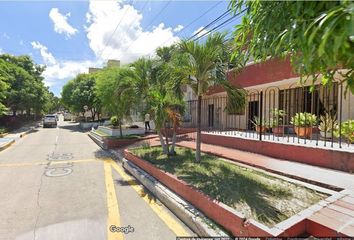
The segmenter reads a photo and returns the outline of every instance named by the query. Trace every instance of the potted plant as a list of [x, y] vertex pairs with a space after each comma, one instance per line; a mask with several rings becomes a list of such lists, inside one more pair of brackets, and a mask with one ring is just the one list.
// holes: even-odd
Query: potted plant
[[294, 130], [298, 137], [309, 138], [311, 138], [313, 130], [313, 126], [315, 126], [317, 122], [317, 118], [316, 115], [306, 112], [302, 112], [300, 113], [296, 113], [295, 116], [291, 118], [291, 124], [295, 125]]
[[261, 132], [263, 133], [267, 131], [269, 129], [265, 126], [267, 126], [267, 123], [265, 119], [262, 119], [262, 125], [261, 123], [261, 119], [258, 117], [254, 117], [254, 120], [251, 120], [252, 124], [255, 126], [256, 130], [256, 132], [260, 133]]
[[276, 108], [271, 111], [271, 116], [272, 116], [271, 120], [272, 132], [277, 135], [283, 135], [284, 133], [284, 120], [283, 118], [286, 114], [284, 110], [281, 110]]
[[343, 136], [348, 142], [349, 143], [354, 143], [354, 120], [348, 120], [340, 124], [340, 130], [339, 132], [339, 127], [338, 125], [333, 134], [337, 137]]
[[320, 121], [319, 128], [321, 137], [326, 138], [332, 138], [332, 134], [335, 129], [337, 129], [338, 125], [337, 121], [335, 116], [332, 117], [329, 113], [324, 114], [326, 115], [321, 115], [320, 117]]

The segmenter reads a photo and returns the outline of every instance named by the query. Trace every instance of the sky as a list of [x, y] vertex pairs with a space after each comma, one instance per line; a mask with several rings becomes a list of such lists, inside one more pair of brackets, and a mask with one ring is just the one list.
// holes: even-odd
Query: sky
[[[155, 49], [162, 46], [168, 46], [181, 39], [189, 38], [196, 33], [202, 34], [216, 26], [204, 27], [227, 10], [228, 1], [196, 1], [176, 0], [164, 1], [152, 0], [148, 1], [134, 0], [112, 0], [70, 1], [0, 1], [0, 53], [9, 53], [15, 55], [30, 55], [36, 63], [46, 65], [46, 69], [43, 74], [45, 83], [55, 95], [59, 96], [63, 85], [78, 74], [88, 72], [88, 67], [101, 67], [105, 65], [108, 59], [118, 59], [123, 64], [127, 64], [143, 56], [153, 56]], [[232, 31], [234, 25], [238, 23], [241, 19], [235, 18], [222, 27], [221, 31]], [[217, 23], [221, 23], [232, 16], [228, 15]]]

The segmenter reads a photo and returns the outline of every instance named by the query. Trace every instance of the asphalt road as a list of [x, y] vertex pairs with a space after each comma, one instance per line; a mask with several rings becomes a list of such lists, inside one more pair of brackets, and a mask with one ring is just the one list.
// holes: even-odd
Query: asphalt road
[[[142, 187], [130, 179], [120, 166], [110, 159], [85, 133], [81, 132], [75, 124], [60, 121], [58, 128], [38, 128], [36, 132], [31, 133], [0, 153], [0, 239], [39, 240], [65, 240], [70, 239], [74, 240], [127, 239], [165, 240], [174, 239], [178, 236], [190, 236], [195, 235], [165, 207], [152, 196], [143, 191]], [[127, 231], [124, 234], [118, 231]]]

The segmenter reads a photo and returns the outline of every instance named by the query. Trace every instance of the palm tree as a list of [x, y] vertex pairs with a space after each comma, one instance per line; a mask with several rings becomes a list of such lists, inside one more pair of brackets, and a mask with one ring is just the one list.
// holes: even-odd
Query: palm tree
[[240, 109], [244, 106], [246, 99], [245, 90], [236, 88], [228, 82], [225, 75], [228, 65], [228, 56], [226, 59], [227, 47], [225, 41], [225, 34], [219, 33], [215, 33], [207, 38], [206, 42], [204, 44], [190, 40], [183, 40], [179, 45], [180, 50], [184, 57], [182, 58], [181, 62], [185, 72], [189, 77], [185, 79], [184, 83], [190, 86], [198, 97], [197, 102], [197, 126], [196, 153], [195, 157], [196, 162], [200, 162], [201, 156], [201, 108], [202, 98], [206, 93], [209, 87], [215, 85], [219, 85], [223, 86], [228, 95], [227, 110], [236, 109]]

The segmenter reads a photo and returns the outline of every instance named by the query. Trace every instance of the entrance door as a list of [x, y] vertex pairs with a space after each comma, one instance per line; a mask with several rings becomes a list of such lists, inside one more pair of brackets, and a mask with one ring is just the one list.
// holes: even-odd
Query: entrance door
[[254, 121], [254, 118], [257, 117], [258, 117], [259, 101], [250, 101], [248, 105], [248, 130], [255, 130], [255, 126], [254, 125], [251, 121], [251, 120]]
[[214, 125], [214, 104], [209, 104], [208, 107], [208, 126], [212, 128]]

